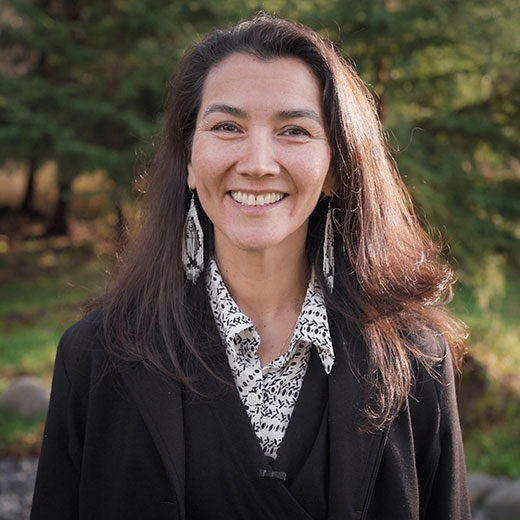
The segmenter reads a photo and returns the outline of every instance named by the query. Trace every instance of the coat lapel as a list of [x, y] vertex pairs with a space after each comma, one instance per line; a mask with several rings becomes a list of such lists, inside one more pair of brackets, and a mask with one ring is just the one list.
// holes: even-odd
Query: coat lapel
[[361, 362], [363, 358], [363, 341], [349, 332], [342, 332], [336, 325], [332, 329], [335, 354], [334, 366], [329, 378], [329, 432], [330, 437], [329, 498], [329, 520], [349, 519], [362, 520], [368, 505], [386, 441], [387, 432], [364, 434], [357, 432], [361, 417], [360, 411], [363, 404], [363, 392]]
[[185, 466], [184, 433], [181, 392], [178, 384], [148, 370], [142, 364], [135, 363], [119, 370], [130, 394], [136, 403], [157, 448], [177, 497], [180, 519], [185, 520], [184, 498], [185, 494]]

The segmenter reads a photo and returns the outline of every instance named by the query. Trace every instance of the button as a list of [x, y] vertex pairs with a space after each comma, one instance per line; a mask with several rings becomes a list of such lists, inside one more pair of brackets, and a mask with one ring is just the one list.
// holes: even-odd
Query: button
[[258, 404], [260, 401], [258, 394], [254, 393], [249, 393], [246, 400], [247, 402], [247, 404], [252, 406]]

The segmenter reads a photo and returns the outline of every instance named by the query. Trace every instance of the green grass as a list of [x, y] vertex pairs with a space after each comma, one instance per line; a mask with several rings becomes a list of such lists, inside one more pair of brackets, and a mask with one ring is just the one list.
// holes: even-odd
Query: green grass
[[14, 416], [4, 412], [0, 412], [0, 457], [10, 454], [23, 455], [38, 455], [41, 444], [45, 418], [45, 414], [39, 414], [29, 418], [22, 418]]
[[26, 374], [33, 374], [49, 382], [51, 374], [57, 342], [60, 336], [61, 330], [57, 328], [50, 330], [41, 327], [29, 329], [25, 328], [0, 336], [0, 357], [1, 361], [0, 376], [0, 390], [5, 389], [6, 384], [15, 377]]
[[100, 263], [94, 258], [79, 264], [72, 264], [64, 275], [60, 270], [53, 270], [32, 280], [14, 278], [8, 282], [4, 283], [0, 295], [0, 325], [2, 331], [0, 335], [0, 387], [4, 385], [5, 381], [21, 374], [31, 373], [48, 379], [54, 357], [54, 353], [58, 340], [65, 328], [79, 318], [81, 306], [97, 293], [92, 289], [102, 287], [103, 275]]
[[[4, 391], [17, 376], [29, 374], [37, 376], [50, 386], [55, 355], [58, 341], [65, 329], [80, 317], [82, 305], [102, 291], [105, 282], [104, 261], [98, 258], [86, 247], [66, 247], [59, 249], [50, 248], [44, 240], [39, 245], [32, 241], [27, 244], [19, 243], [20, 248], [0, 255], [0, 354], [0, 392]], [[27, 419], [17, 418], [5, 413], [0, 415], [0, 454], [11, 453], [21, 454], [38, 452], [44, 420], [43, 415]]]
[[515, 479], [520, 478], [520, 426], [520, 400], [517, 395], [516, 399], [512, 400], [509, 407], [497, 421], [489, 424], [484, 424], [482, 428], [475, 428], [465, 439], [466, 463], [469, 471], [498, 475], [506, 475]]

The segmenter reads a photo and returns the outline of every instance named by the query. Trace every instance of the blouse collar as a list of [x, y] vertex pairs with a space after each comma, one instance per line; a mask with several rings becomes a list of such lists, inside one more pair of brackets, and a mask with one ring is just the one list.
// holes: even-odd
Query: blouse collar
[[[260, 342], [259, 336], [252, 322], [240, 309], [231, 296], [222, 278], [215, 260], [211, 258], [206, 277], [206, 288], [215, 320], [222, 340], [228, 349], [236, 355], [236, 337], [242, 335], [253, 336], [257, 349]], [[294, 334], [289, 349], [290, 351], [298, 341], [303, 341], [316, 347], [322, 363], [327, 374], [331, 371], [334, 361], [334, 354], [324, 298], [321, 288], [315, 276], [313, 268], [302, 308], [296, 324]]]

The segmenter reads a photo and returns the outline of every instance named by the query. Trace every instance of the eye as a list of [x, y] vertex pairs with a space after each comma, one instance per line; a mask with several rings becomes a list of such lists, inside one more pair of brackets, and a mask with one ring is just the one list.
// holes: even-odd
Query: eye
[[217, 124], [212, 127], [212, 130], [216, 131], [220, 131], [227, 132], [235, 133], [240, 131], [239, 127], [235, 124], [230, 122], [222, 122]]
[[310, 134], [308, 131], [301, 127], [292, 127], [285, 129], [282, 133], [284, 135], [297, 137], [302, 136], [310, 136]]

